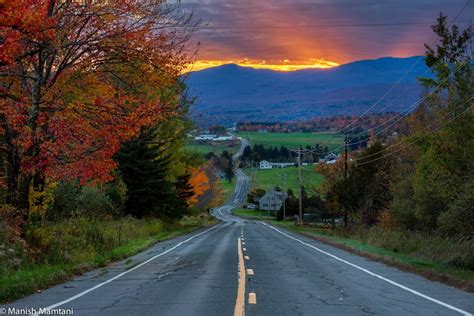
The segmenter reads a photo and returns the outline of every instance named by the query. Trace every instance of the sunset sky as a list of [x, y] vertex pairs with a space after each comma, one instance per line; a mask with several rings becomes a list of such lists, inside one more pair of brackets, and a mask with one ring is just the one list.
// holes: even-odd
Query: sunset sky
[[[207, 24], [194, 35], [194, 40], [201, 43], [193, 70], [205, 68], [231, 62], [258, 68], [267, 68], [279, 70], [294, 70], [304, 68], [328, 67], [357, 60], [389, 56], [404, 57], [422, 54], [424, 50], [423, 43], [431, 43], [435, 38], [430, 28], [441, 10], [451, 19], [469, 2], [465, 0], [182, 0], [183, 6], [186, 10], [191, 10]], [[474, 1], [471, 1], [458, 19], [459, 26], [466, 26], [474, 17]]]

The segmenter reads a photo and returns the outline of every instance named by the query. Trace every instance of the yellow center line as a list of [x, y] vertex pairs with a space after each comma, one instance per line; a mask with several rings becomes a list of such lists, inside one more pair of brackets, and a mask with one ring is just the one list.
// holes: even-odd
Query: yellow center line
[[239, 273], [238, 286], [236, 302], [234, 310], [234, 316], [243, 316], [244, 314], [245, 300], [245, 289], [246, 273], [245, 269], [243, 253], [242, 249], [241, 240], [242, 239], [238, 238], [238, 247], [239, 269]]

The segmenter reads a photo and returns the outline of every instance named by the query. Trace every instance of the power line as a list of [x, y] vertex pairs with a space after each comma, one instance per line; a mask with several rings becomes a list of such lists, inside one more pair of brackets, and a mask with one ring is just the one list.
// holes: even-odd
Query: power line
[[[226, 25], [204, 26], [200, 27], [197, 31], [202, 30], [209, 30], [232, 29], [273, 29], [296, 28], [335, 28], [342, 27], [340, 28], [353, 27], [380, 27], [412, 25], [432, 25], [433, 21], [421, 22], [402, 22], [380, 23], [369, 23], [331, 24], [304, 25], [266, 25], [244, 26], [234, 26]], [[458, 21], [458, 23], [469, 23], [469, 21], [463, 21]]]
[[[389, 88], [389, 90], [362, 114], [357, 117], [356, 119], [338, 131], [336, 131], [336, 133], [340, 133], [344, 131], [348, 127], [352, 126], [353, 125], [373, 109], [391, 93], [400, 83], [412, 70], [420, 61], [424, 59], [423, 55], [422, 57], [418, 58], [417, 60], [397, 82]], [[451, 26], [469, 5], [471, 2], [471, 0], [468, 0], [465, 4], [457, 14], [452, 20], [450, 23]], [[437, 39], [430, 45], [432, 46], [437, 43], [439, 39]], [[353, 127], [350, 131], [354, 129]], [[329, 139], [328, 137], [326, 140]]]
[[[419, 99], [411, 105], [404, 109], [405, 114], [401, 115], [395, 115], [390, 119], [379, 125], [371, 129], [374, 130], [383, 126], [394, 119], [393, 123], [371, 136], [374, 137], [380, 135], [386, 131], [404, 118], [407, 117], [416, 106], [425, 101], [439, 89], [443, 87], [443, 85], [451, 78], [449, 76], [437, 85], [435, 89], [423, 97]], [[454, 73], [458, 71], [465, 66], [468, 62], [464, 62], [454, 70]], [[364, 141], [359, 141], [355, 143], [351, 143], [351, 146], [361, 144], [367, 140], [362, 140]]]
[[[406, 145], [399, 148], [394, 151], [382, 156], [369, 161], [364, 161], [360, 163], [357, 163], [357, 166], [368, 164], [388, 157], [408, 147], [429, 136], [431, 134], [427, 134], [425, 135], [420, 137], [413, 141], [406, 144]], [[357, 161], [366, 159], [366, 158], [377, 155], [385, 151], [387, 151], [391, 148], [397, 147], [398, 143], [388, 148], [384, 148], [384, 149], [372, 154], [367, 156], [354, 159], [353, 161]], [[442, 127], [450, 123], [471, 109], [472, 105], [471, 105], [466, 108], [466, 109], [443, 124], [442, 124], [438, 130]], [[474, 99], [474, 97], [471, 97], [470, 99], [460, 105], [464, 105], [470, 102]], [[454, 111], [449, 112], [444, 118], [448, 116], [454, 112]], [[436, 120], [439, 121], [440, 119]]]

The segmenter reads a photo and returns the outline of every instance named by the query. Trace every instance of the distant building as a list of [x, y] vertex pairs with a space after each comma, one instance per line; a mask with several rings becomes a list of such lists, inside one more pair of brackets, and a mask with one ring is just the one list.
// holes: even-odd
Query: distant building
[[281, 163], [277, 162], [275, 163], [271, 162], [270, 164], [272, 167], [273, 168], [284, 168], [288, 167], [295, 166], [295, 163], [294, 162], [286, 163]]
[[200, 135], [195, 137], [195, 140], [198, 141], [207, 140], [207, 141], [216, 139], [217, 137], [218, 139], [218, 136], [214, 134], [202, 134]]
[[323, 158], [318, 161], [321, 163], [332, 164], [336, 163], [339, 158], [338, 154], [330, 153]]
[[263, 161], [260, 161], [259, 165], [259, 169], [272, 169], [272, 164], [269, 162], [265, 160], [261, 160]]
[[211, 140], [214, 141], [231, 141], [235, 139], [235, 137], [233, 136], [221, 136], [217, 137]]
[[284, 199], [288, 198], [287, 197], [287, 194], [280, 191], [278, 191], [272, 190], [268, 192], [258, 201], [260, 210], [269, 211], [278, 211], [282, 207]]

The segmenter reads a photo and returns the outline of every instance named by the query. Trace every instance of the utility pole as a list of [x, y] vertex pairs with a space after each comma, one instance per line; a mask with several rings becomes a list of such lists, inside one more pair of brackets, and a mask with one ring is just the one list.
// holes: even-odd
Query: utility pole
[[301, 151], [302, 151], [301, 147], [298, 147], [298, 174], [299, 194], [299, 223], [297, 224], [302, 225], [303, 223], [303, 214], [302, 195], [302, 188], [301, 169]]
[[286, 191], [285, 193], [286, 180], [287, 174], [285, 173], [281, 173], [280, 176], [282, 180], [282, 187], [283, 209], [283, 222], [286, 218], [286, 197], [285, 199]]
[[[348, 173], [348, 138], [347, 134], [346, 134], [344, 142], [345, 143], [344, 148], [344, 178], [346, 182], [346, 186], [347, 185]], [[344, 227], [347, 228], [348, 222], [348, 213], [346, 208], [344, 208]]]

